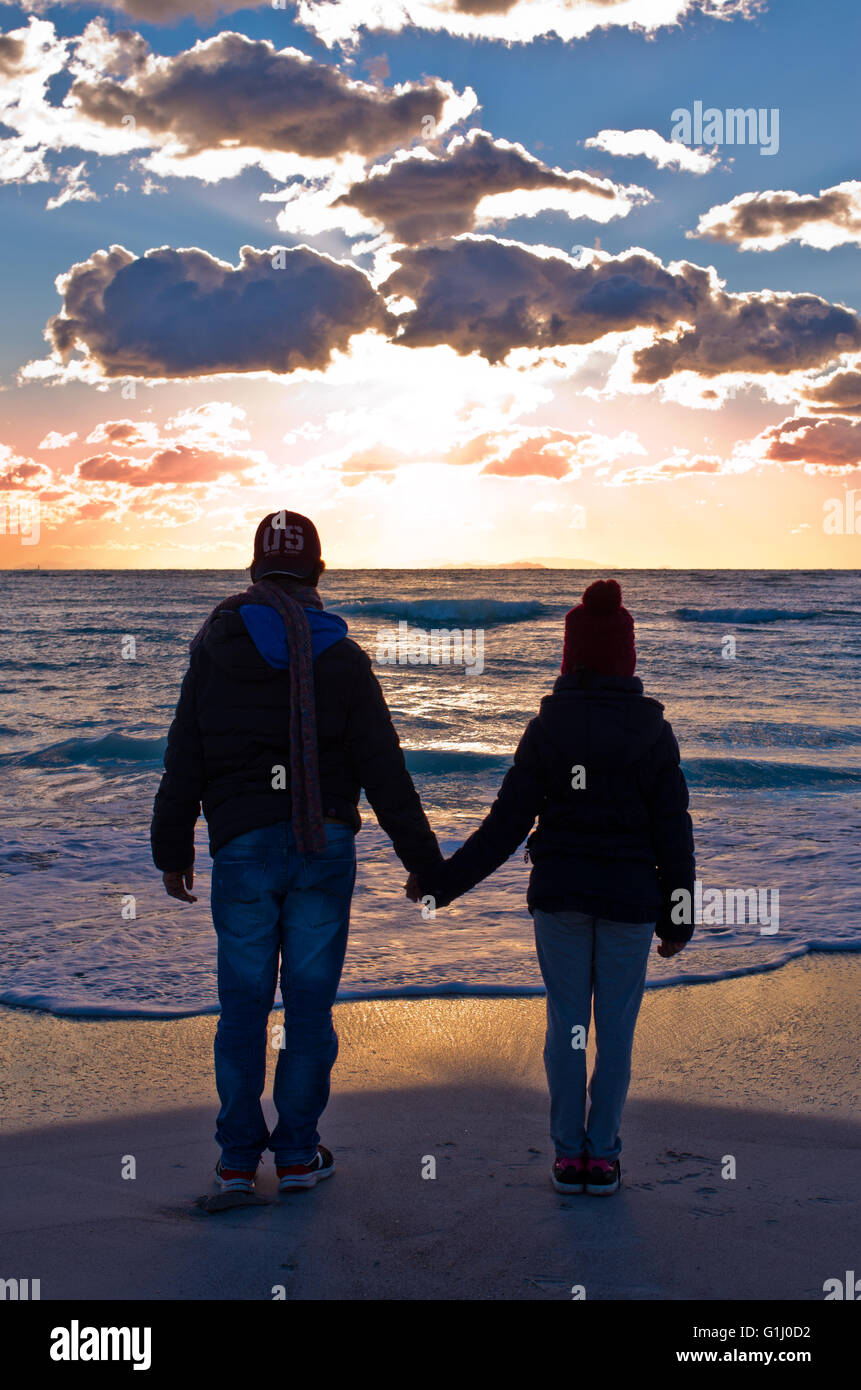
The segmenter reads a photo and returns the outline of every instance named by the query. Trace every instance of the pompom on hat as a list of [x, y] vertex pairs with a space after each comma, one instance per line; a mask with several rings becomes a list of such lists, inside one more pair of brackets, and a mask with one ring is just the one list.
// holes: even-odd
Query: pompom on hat
[[565, 620], [565, 635], [561, 674], [570, 674], [578, 667], [585, 667], [601, 675], [628, 677], [634, 674], [636, 663], [633, 620], [630, 613], [622, 605], [621, 587], [615, 579], [594, 581], [584, 592], [581, 603], [569, 611]]

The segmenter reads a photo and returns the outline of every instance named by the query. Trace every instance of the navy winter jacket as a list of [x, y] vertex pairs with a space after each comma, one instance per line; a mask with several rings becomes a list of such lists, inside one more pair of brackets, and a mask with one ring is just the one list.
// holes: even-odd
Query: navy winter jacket
[[[162, 872], [183, 870], [193, 861], [194, 827], [202, 806], [208, 825], [211, 854], [241, 833], [292, 817], [290, 790], [272, 787], [273, 766], [289, 767], [289, 658], [283, 621], [276, 611], [260, 604], [217, 615], [205, 638], [192, 655], [168, 737], [164, 773], [154, 802], [151, 836], [154, 863]], [[441, 855], [407, 768], [386, 703], [367, 654], [346, 635], [347, 624], [336, 615], [310, 608], [306, 610], [311, 630], [320, 781], [323, 816], [348, 822], [357, 833], [361, 824], [357, 805], [362, 788], [407, 871], [424, 871], [441, 863]]]
[[639, 678], [605, 677], [582, 671], [557, 678], [552, 694], [542, 699], [539, 714], [527, 726], [493, 806], [483, 823], [442, 868], [419, 876], [421, 894], [432, 894], [441, 907], [479, 883], [513, 853], [539, 819], [527, 843], [532, 865], [527, 897], [528, 907], [554, 911], [572, 909], [618, 921], [657, 922], [657, 933], [667, 940], [686, 941], [692, 936], [693, 925], [675, 925], [670, 919], [672, 890], [683, 888], [693, 894], [695, 871], [693, 835], [678, 745], [660, 703], [644, 696]]

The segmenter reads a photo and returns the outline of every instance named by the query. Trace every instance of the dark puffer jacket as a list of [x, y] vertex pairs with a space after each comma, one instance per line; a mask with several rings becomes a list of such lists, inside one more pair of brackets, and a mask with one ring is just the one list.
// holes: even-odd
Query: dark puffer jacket
[[[289, 781], [289, 661], [283, 624], [275, 610], [259, 606], [220, 613], [191, 658], [168, 737], [164, 773], [154, 803], [151, 836], [154, 864], [162, 871], [184, 870], [193, 860], [194, 827], [202, 806], [208, 825], [211, 854], [239, 834], [292, 817]], [[441, 862], [441, 855], [406, 766], [386, 702], [367, 655], [346, 634], [346, 624], [338, 616], [307, 609], [311, 628], [321, 795], [324, 816], [348, 822], [358, 832], [361, 822], [357, 805], [362, 788], [407, 871], [425, 871]], [[273, 766], [288, 768], [287, 790], [272, 789]]]
[[472, 888], [511, 855], [538, 820], [538, 826], [527, 842], [532, 865], [527, 898], [529, 907], [553, 911], [572, 909], [618, 921], [657, 922], [657, 933], [667, 940], [687, 941], [694, 928], [670, 921], [672, 891], [683, 888], [693, 894], [695, 871], [692, 825], [688, 811], [688, 793], [675, 737], [659, 702], [644, 696], [639, 678], [605, 677], [581, 672], [557, 678], [552, 694], [542, 700], [539, 715], [528, 724], [494, 804], [485, 821], [441, 869], [419, 877], [421, 892], [435, 896], [440, 907]]

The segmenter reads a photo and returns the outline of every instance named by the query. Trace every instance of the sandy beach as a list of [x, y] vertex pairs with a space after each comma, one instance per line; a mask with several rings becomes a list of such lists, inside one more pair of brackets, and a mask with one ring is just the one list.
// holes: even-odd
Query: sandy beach
[[[587, 1300], [823, 1299], [823, 1282], [856, 1265], [857, 1013], [861, 956], [827, 954], [803, 958], [774, 973], [648, 992], [643, 1005], [624, 1131], [623, 1190], [617, 1198], [559, 1197], [549, 1185], [550, 1148], [542, 1061], [543, 999], [476, 999], [345, 1003], [336, 1008], [341, 1050], [321, 1134], [335, 1152], [339, 1171], [316, 1190], [278, 1199], [270, 1155], [261, 1171], [258, 1191], [272, 1203], [208, 1215], [194, 1205], [211, 1187], [215, 1094], [211, 1071], [212, 1017], [165, 1021], [80, 1021], [9, 1009], [0, 1010], [2, 1222], [3, 1276], [40, 1278], [42, 1299], [268, 1299], [280, 1284], [289, 1299], [559, 1300], [582, 1284]], [[727, 1155], [735, 1159], [736, 1177], [723, 1178]], [[135, 1179], [122, 1178], [130, 1155], [135, 1159]]]

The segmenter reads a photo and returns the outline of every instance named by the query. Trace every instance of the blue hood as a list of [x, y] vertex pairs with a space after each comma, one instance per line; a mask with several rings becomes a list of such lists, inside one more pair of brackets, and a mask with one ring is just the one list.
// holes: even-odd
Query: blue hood
[[[284, 623], [280, 614], [273, 608], [259, 604], [249, 604], [240, 608], [239, 612], [251, 637], [261, 656], [276, 669], [287, 669], [289, 665], [289, 654]], [[347, 623], [336, 614], [312, 608], [305, 608], [311, 632], [312, 656], [314, 660], [324, 651], [347, 635]]]

